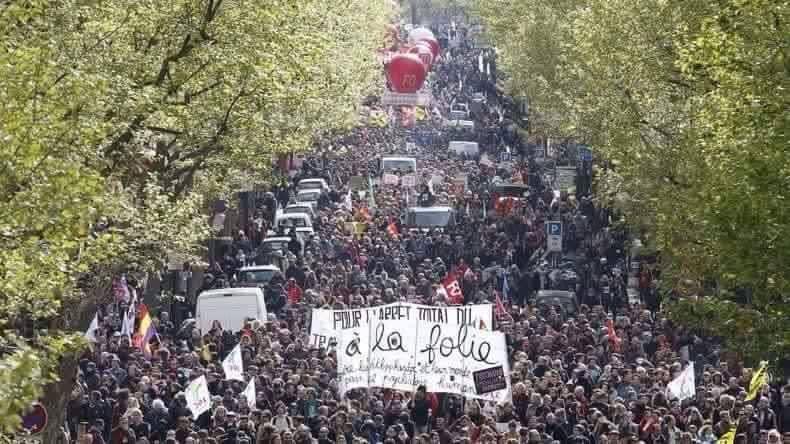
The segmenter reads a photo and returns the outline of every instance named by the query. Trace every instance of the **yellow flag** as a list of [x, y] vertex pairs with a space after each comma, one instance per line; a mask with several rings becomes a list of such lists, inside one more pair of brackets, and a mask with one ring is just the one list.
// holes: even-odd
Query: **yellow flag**
[[764, 385], [768, 383], [767, 362], [763, 361], [759, 369], [753, 374], [750, 382], [749, 391], [745, 401], [750, 401], [754, 399], [757, 395], [759, 391]]
[[734, 444], [736, 428], [734, 427], [727, 432], [718, 439], [717, 444]]
[[416, 107], [415, 110], [415, 118], [417, 121], [421, 121], [425, 119], [426, 115], [425, 110], [421, 107]]

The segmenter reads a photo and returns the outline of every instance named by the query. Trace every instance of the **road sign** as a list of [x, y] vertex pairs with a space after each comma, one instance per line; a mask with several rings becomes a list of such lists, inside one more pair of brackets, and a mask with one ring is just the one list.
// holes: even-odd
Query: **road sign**
[[562, 223], [557, 221], [550, 221], [546, 222], [547, 238], [547, 250], [550, 252], [562, 252]]
[[381, 97], [381, 104], [387, 106], [428, 106], [431, 100], [431, 96], [425, 92], [409, 93], [398, 93], [390, 91], [385, 91]]
[[592, 151], [589, 147], [583, 146], [579, 146], [578, 149], [578, 157], [579, 161], [583, 162], [588, 161], [592, 161], [593, 159], [593, 155]]
[[46, 409], [41, 403], [34, 403], [28, 413], [22, 417], [22, 428], [32, 435], [40, 433], [46, 426], [48, 422], [48, 414]]

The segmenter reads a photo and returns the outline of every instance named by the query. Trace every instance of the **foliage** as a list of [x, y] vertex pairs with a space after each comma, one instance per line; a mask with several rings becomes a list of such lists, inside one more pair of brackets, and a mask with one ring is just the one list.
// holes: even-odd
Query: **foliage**
[[[112, 274], [127, 270], [156, 271], [171, 253], [179, 256], [199, 254], [198, 244], [207, 233], [206, 218], [202, 213], [210, 199], [240, 191], [237, 177], [250, 177], [256, 182], [264, 182], [276, 154], [309, 149], [317, 135], [353, 125], [359, 99], [374, 89], [381, 78], [374, 51], [393, 10], [388, 0], [283, 1], [211, 0], [138, 1], [12, 0], [0, 3], [0, 79], [0, 250], [0, 382], [20, 389], [0, 392], [0, 430], [11, 431], [22, 408], [41, 395], [43, 384], [73, 375], [54, 375], [60, 357], [74, 349], [101, 299], [109, 297], [106, 284]], [[34, 332], [46, 327], [46, 337]]]
[[[707, 298], [687, 299], [672, 307], [672, 314], [680, 320], [723, 337], [750, 358], [779, 358], [790, 353], [790, 334], [786, 321], [790, 290], [786, 269], [790, 263], [790, 229], [787, 206], [790, 159], [786, 154], [788, 128], [787, 107], [790, 96], [787, 31], [790, 3], [758, 0], [730, 0], [719, 2], [664, 0], [478, 0], [477, 10], [498, 48], [510, 91], [528, 96], [540, 119], [532, 127], [547, 135], [573, 137], [595, 147], [596, 155], [613, 166], [599, 174], [600, 197], [625, 209], [628, 221], [662, 252], [667, 286], [678, 289], [681, 282], [716, 282], [714, 286], [693, 285], [697, 292], [707, 290]], [[748, 290], [749, 299], [735, 297], [734, 289]]]

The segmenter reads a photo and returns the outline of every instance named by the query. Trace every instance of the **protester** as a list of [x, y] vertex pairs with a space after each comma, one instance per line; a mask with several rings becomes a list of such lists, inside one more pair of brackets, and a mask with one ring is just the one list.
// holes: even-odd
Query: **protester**
[[[755, 444], [790, 442], [790, 385], [762, 384], [749, 397], [754, 369], [723, 359], [717, 342], [676, 326], [662, 315], [656, 284], [661, 274], [648, 257], [632, 256], [629, 235], [608, 210], [585, 193], [552, 192], [549, 163], [536, 159], [537, 145], [519, 138], [511, 124], [517, 117], [496, 86], [495, 52], [475, 47], [464, 26], [453, 24], [435, 30], [445, 41], [460, 39], [460, 46], [448, 49], [429, 80], [435, 101], [427, 116], [411, 128], [368, 124], [343, 137], [321, 142], [318, 154], [307, 159], [296, 175], [271, 188], [257, 204], [255, 213], [218, 264], [213, 264], [203, 289], [228, 285], [241, 267], [263, 256], [283, 270], [265, 289], [269, 319], [251, 320], [237, 333], [217, 322], [208, 333], [187, 322], [177, 329], [163, 310], [153, 317], [156, 334], [148, 343], [135, 335], [144, 321], [138, 318], [133, 328], [124, 328], [120, 307], [103, 309], [94, 346], [81, 360], [79, 382], [68, 408], [68, 427], [73, 437], [85, 426], [81, 442], [136, 443], [326, 444], [337, 443], [584, 443], [709, 444], [734, 431], [732, 442]], [[496, 406], [419, 387], [414, 394], [374, 388], [338, 397], [336, 361], [332, 351], [312, 345], [308, 336], [310, 309], [364, 307], [402, 301], [433, 305], [453, 304], [440, 288], [450, 273], [459, 278], [465, 304], [492, 303], [497, 306], [497, 328], [506, 333], [511, 372], [512, 401]], [[299, 178], [325, 177], [333, 189], [316, 207], [316, 231], [301, 244], [294, 233], [284, 252], [256, 254], [275, 213], [291, 201]], [[470, 103], [480, 98], [485, 99], [473, 107], [474, 139], [480, 143], [480, 156], [462, 158], [447, 151], [448, 141], [460, 135], [446, 129], [443, 118], [454, 102]], [[401, 217], [408, 206], [450, 205], [457, 210], [458, 223], [443, 230], [410, 231]], [[415, 190], [368, 179], [380, 176], [376, 159], [385, 154], [414, 155], [419, 163]], [[575, 313], [560, 305], [535, 304], [538, 290], [569, 289], [578, 303]], [[212, 402], [196, 417], [187, 398], [188, 387], [203, 376]], [[563, 222], [564, 255], [546, 253], [545, 221]], [[693, 393], [683, 399], [666, 388], [693, 361]], [[239, 346], [244, 380], [229, 380], [223, 361]], [[498, 194], [498, 183], [528, 184], [529, 195], [512, 198]], [[558, 161], [568, 161], [569, 149], [562, 143]], [[357, 177], [365, 178], [361, 189], [350, 189]], [[637, 286], [628, 284], [634, 261]], [[143, 313], [141, 302], [130, 301], [134, 312]], [[518, 160], [498, 163], [504, 152]], [[490, 68], [478, 70], [481, 54]], [[130, 293], [142, 294], [133, 282]]]

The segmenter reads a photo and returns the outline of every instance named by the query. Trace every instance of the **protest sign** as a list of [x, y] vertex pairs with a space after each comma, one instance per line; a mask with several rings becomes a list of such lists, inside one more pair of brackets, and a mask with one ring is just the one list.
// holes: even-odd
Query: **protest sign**
[[[356, 388], [377, 387], [411, 391], [423, 384], [429, 392], [453, 393], [468, 397], [501, 402], [507, 401], [509, 396], [508, 363], [507, 349], [504, 333], [477, 329], [464, 324], [454, 325], [417, 319], [410, 307], [392, 307], [387, 318], [368, 323], [368, 329], [348, 329], [339, 331], [337, 350], [338, 362], [338, 387], [341, 393]], [[475, 378], [479, 371], [482, 377]]]
[[196, 419], [205, 412], [209, 410], [211, 405], [210, 393], [208, 389], [207, 381], [205, 376], [200, 376], [200, 377], [192, 381], [186, 388], [184, 393], [187, 401], [187, 408], [192, 412], [194, 420]]
[[400, 179], [397, 175], [388, 173], [382, 176], [382, 181], [384, 185], [398, 185], [400, 180]]
[[406, 175], [402, 177], [400, 181], [401, 185], [401, 186], [406, 187], [412, 188], [416, 187], [417, 181], [417, 177], [413, 174], [409, 174], [411, 175]]
[[457, 325], [463, 324], [482, 329], [490, 329], [493, 324], [493, 304], [485, 304], [469, 305], [454, 307], [440, 307], [408, 303], [395, 303], [376, 307], [342, 310], [313, 309], [311, 314], [310, 341], [311, 345], [316, 347], [329, 348], [337, 343], [338, 332], [350, 329], [368, 331], [369, 324], [377, 320], [384, 320], [391, 319], [402, 312], [407, 313], [409, 317], [422, 321], [428, 321], [442, 324]]

